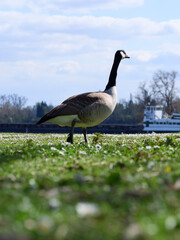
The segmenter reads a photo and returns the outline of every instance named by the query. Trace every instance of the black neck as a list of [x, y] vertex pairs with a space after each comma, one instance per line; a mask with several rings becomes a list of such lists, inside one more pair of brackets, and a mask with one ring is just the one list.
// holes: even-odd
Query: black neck
[[114, 86], [116, 86], [116, 80], [117, 74], [117, 70], [121, 60], [120, 53], [119, 56], [115, 55], [114, 61], [112, 67], [109, 78], [108, 83], [106, 86], [105, 90], [107, 90]]

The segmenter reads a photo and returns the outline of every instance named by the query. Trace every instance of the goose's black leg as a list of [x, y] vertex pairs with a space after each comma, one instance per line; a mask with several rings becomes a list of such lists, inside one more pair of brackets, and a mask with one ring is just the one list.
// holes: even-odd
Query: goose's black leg
[[87, 134], [86, 128], [82, 128], [84, 137], [86, 143], [88, 143], [86, 134]]
[[73, 144], [73, 138], [74, 128], [76, 121], [77, 120], [73, 120], [72, 122], [71, 129], [70, 133], [68, 135], [67, 142], [69, 142]]

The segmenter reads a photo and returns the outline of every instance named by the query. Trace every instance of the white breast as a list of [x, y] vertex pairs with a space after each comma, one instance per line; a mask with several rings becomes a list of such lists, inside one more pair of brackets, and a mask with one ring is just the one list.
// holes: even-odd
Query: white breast
[[113, 107], [112, 105], [113, 109], [113, 111], [115, 107], [117, 102], [117, 93], [116, 86], [114, 86], [109, 89], [104, 92], [108, 94], [112, 97], [112, 103]]
[[102, 99], [94, 103], [90, 106], [85, 109], [78, 115], [79, 117], [82, 121], [76, 124], [76, 126], [81, 127], [88, 127], [97, 125], [104, 121], [104, 120], [112, 114], [116, 105], [117, 99], [117, 94], [116, 87], [113, 87], [103, 92], [102, 93]]

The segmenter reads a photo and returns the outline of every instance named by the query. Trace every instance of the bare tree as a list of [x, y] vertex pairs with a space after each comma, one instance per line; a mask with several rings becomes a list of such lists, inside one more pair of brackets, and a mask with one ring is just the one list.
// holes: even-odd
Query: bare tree
[[176, 97], [173, 104], [174, 108], [174, 112], [176, 113], [180, 113], [180, 98], [178, 97]]
[[149, 104], [154, 105], [156, 104], [156, 102], [152, 95], [152, 93], [151, 89], [147, 87], [147, 83], [145, 82], [141, 83], [140, 84], [138, 90], [138, 92], [135, 97], [135, 98], [137, 102], [141, 107], [143, 110], [145, 106]]
[[154, 96], [155, 100], [156, 99], [164, 105], [165, 105], [165, 110], [168, 114], [172, 114], [174, 110], [174, 108], [173, 103], [176, 97], [175, 80], [177, 76], [177, 72], [175, 71], [168, 72], [159, 70], [154, 74], [153, 79], [151, 85], [152, 92]]
[[18, 96], [17, 94], [12, 94], [8, 95], [0, 95], [0, 107], [1, 107], [6, 104], [7, 106], [7, 104], [16, 108], [20, 110], [24, 107], [27, 101], [27, 99], [26, 98], [22, 96]]
[[19, 110], [21, 110], [25, 105], [27, 101], [27, 99], [23, 96], [18, 96], [17, 94], [13, 94], [8, 96], [11, 104], [13, 104], [11, 105], [15, 107]]
[[4, 122], [8, 123], [17, 122], [21, 122], [21, 121], [23, 118], [22, 113], [27, 100], [25, 97], [21, 97], [16, 94], [11, 94], [9, 95], [0, 95], [0, 123], [4, 123]]
[[[0, 95], [0, 123], [30, 123], [35, 122], [38, 120], [36, 115], [38, 103], [32, 107], [28, 106], [26, 106], [27, 99], [26, 98], [22, 96], [18, 96], [17, 94], [11, 94], [7, 95]], [[47, 105], [46, 102], [42, 102], [42, 107], [44, 112], [46, 112], [53, 108], [53, 106], [51, 105]]]

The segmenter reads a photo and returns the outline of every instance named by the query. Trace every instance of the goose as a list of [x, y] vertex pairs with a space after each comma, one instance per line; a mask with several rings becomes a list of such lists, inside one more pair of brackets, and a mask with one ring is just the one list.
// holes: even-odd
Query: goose
[[40, 124], [45, 122], [49, 122], [57, 124], [61, 126], [67, 126], [71, 127], [70, 133], [69, 133], [67, 138], [67, 142], [73, 143], [73, 135], [75, 127], [82, 127], [85, 142], [87, 143], [86, 128], [98, 125], [111, 115], [115, 108], [117, 101], [116, 81], [117, 73], [118, 68], [121, 60], [126, 58], [130, 58], [124, 50], [118, 50], [115, 54], [113, 63], [108, 82], [106, 86], [104, 91], [93, 92], [89, 92], [76, 95], [70, 97], [44, 115], [36, 124]]

